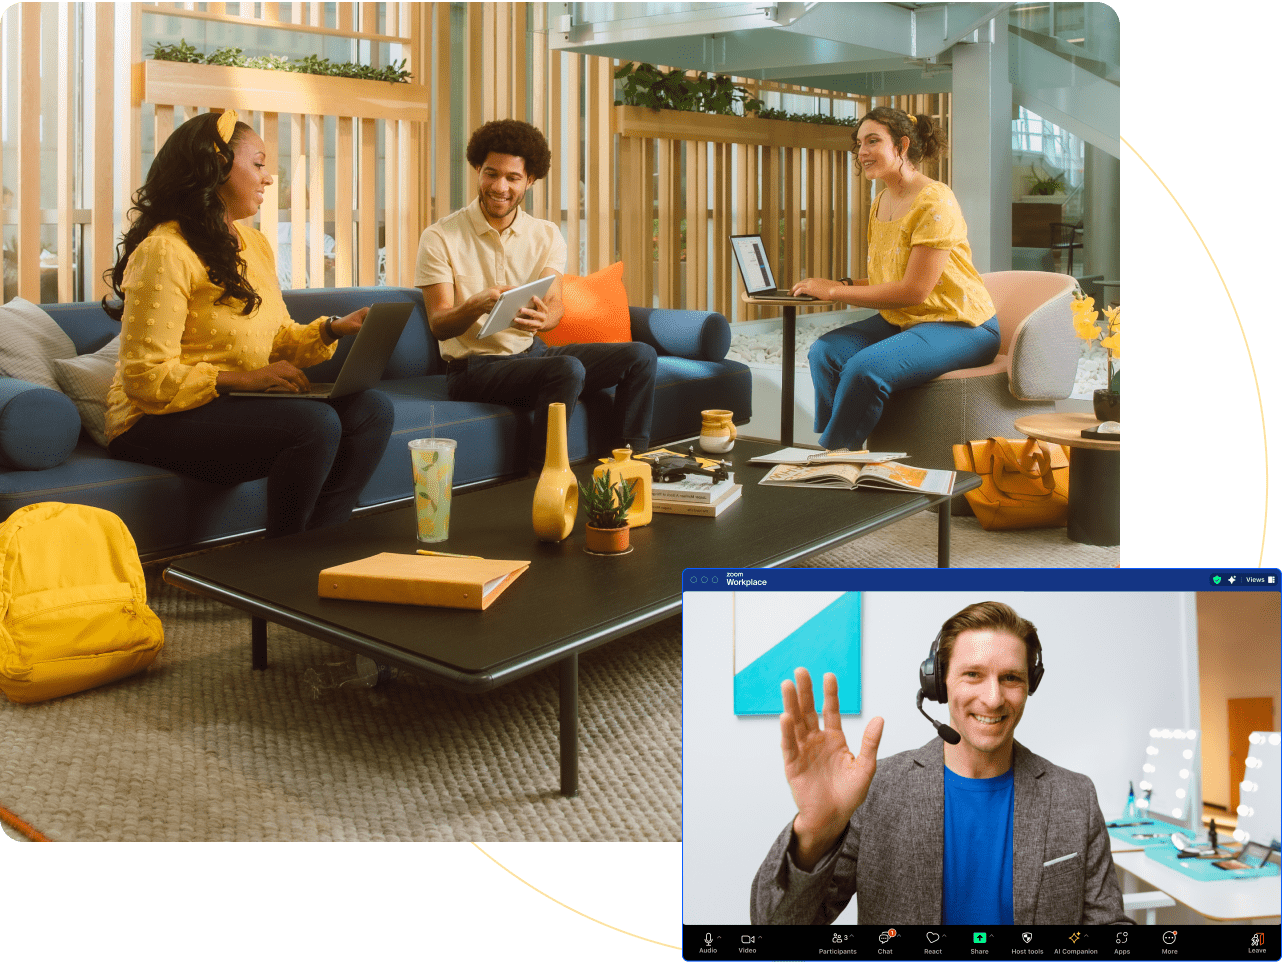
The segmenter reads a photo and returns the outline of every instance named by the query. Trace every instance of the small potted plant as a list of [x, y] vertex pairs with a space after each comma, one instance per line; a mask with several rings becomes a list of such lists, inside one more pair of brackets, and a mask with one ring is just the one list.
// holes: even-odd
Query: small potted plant
[[1063, 193], [1065, 188], [1065, 183], [1062, 175], [1044, 174], [1035, 168], [1030, 171], [1030, 178], [1026, 196], [1041, 196], [1050, 197], [1057, 196]]
[[1075, 331], [1078, 337], [1089, 343], [1097, 339], [1106, 352], [1106, 388], [1095, 390], [1093, 400], [1095, 415], [1100, 421], [1120, 421], [1120, 372], [1114, 362], [1120, 358], [1120, 306], [1105, 308], [1103, 312], [1107, 321], [1107, 335], [1098, 326], [1099, 311], [1094, 309], [1094, 299], [1083, 295], [1079, 289], [1071, 306]]
[[616, 554], [626, 552], [629, 548], [629, 529], [627, 515], [634, 499], [634, 489], [623, 480], [611, 484], [611, 475], [608, 471], [592, 479], [588, 487], [579, 482], [580, 502], [586, 514], [586, 547], [588, 551], [600, 554]]

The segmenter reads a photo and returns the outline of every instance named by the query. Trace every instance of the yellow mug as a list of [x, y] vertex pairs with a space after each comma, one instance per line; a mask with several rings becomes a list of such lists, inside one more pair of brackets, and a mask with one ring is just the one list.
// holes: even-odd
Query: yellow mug
[[702, 424], [700, 436], [700, 445], [704, 452], [711, 454], [724, 454], [733, 448], [737, 433], [733, 420], [733, 412], [728, 410], [710, 409], [701, 412]]

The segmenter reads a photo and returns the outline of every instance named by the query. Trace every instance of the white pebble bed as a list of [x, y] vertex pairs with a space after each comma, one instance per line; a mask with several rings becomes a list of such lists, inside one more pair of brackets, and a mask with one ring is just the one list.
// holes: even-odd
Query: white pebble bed
[[[732, 338], [728, 358], [748, 364], [780, 365], [782, 361], [782, 329], [760, 331], [757, 324], [732, 327]], [[1077, 398], [1091, 398], [1094, 390], [1106, 386], [1106, 351], [1097, 342], [1083, 345], [1072, 397]], [[825, 333], [850, 322], [849, 317], [833, 322], [798, 323], [795, 354], [798, 368], [808, 369], [808, 352], [813, 342]]]

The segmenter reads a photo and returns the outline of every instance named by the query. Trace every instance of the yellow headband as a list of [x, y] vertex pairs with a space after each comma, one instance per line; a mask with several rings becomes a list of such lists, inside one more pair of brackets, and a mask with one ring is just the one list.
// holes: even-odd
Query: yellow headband
[[916, 124], [917, 122], [917, 117], [910, 113], [905, 114], [911, 123]]
[[217, 133], [224, 143], [229, 145], [238, 119], [238, 113], [233, 109], [226, 109], [219, 116], [217, 122]]

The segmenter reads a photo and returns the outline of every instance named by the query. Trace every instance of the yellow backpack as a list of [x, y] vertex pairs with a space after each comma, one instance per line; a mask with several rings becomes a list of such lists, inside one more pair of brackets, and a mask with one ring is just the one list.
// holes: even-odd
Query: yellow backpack
[[134, 540], [121, 520], [109, 511], [81, 505], [46, 502], [19, 508], [0, 527], [0, 689], [13, 703], [37, 702], [98, 686], [145, 669], [155, 658], [163, 644], [163, 628], [157, 616], [147, 607], [145, 581]]

